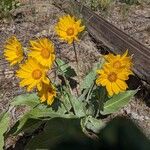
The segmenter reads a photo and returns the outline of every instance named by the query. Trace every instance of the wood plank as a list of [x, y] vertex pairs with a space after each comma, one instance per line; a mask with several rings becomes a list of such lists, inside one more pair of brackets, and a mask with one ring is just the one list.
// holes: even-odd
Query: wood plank
[[[134, 66], [133, 71], [134, 69], [135, 74], [141, 78], [143, 80], [144, 80], [150, 84], [150, 49], [145, 46], [134, 39], [107, 21], [99, 15], [96, 14], [88, 8], [84, 6], [79, 2], [75, 1], [74, 2], [70, 2], [70, 5], [75, 8], [69, 9], [72, 7], [69, 7], [69, 0], [66, 1], [67, 6], [66, 8], [69, 12], [73, 10], [82, 14], [84, 21], [85, 19], [85, 24], [89, 33], [98, 41], [101, 41], [110, 48], [111, 51], [115, 53], [124, 53], [127, 48], [129, 50], [129, 54], [132, 55], [133, 53]], [[65, 6], [60, 6], [63, 7]]]

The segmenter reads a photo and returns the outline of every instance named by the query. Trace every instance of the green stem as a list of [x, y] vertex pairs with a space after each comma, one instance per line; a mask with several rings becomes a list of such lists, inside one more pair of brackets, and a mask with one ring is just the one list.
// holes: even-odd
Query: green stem
[[65, 82], [69, 90], [70, 94], [72, 94], [71, 86], [70, 85], [64, 73], [61, 69], [57, 62], [55, 60], [56, 65], [61, 72]]
[[73, 48], [75, 55], [75, 57], [77, 65], [77, 71], [79, 74], [79, 68], [78, 61], [78, 57], [75, 45], [75, 42], [73, 40]]
[[70, 114], [70, 112], [67, 107], [63, 101], [60, 102], [64, 105], [64, 106], [68, 114]]
[[40, 103], [36, 105], [33, 107], [33, 109], [39, 106], [40, 104]]
[[[75, 45], [75, 42], [73, 40], [73, 49], [75, 54], [75, 58], [77, 66], [77, 74], [79, 85], [80, 88], [80, 79], [79, 68], [79, 64], [78, 57]], [[79, 95], [79, 92], [77, 88], [76, 87], [77, 95]]]
[[64, 73], [61, 69], [57, 62], [55, 61], [56, 64], [58, 68], [61, 72], [67, 86], [68, 92], [67, 90], [67, 94], [69, 91], [69, 101], [73, 109], [73, 113], [75, 114], [75, 110], [73, 104], [71, 100], [70, 95], [72, 95], [72, 91], [69, 83], [65, 75], [64, 74]]
[[95, 117], [96, 119], [99, 115], [100, 111], [100, 104], [101, 96], [100, 98], [99, 93], [96, 93], [98, 98], [98, 107]]
[[[69, 115], [70, 113], [70, 112], [65, 104], [63, 100], [61, 100], [61, 102], [65, 108], [68, 113]], [[60, 88], [62, 96], [61, 96], [64, 100], [64, 95], [62, 87], [61, 86], [61, 90]]]
[[90, 96], [91, 96], [91, 93], [95, 85], [95, 81], [90, 88], [87, 95], [86, 102], [88, 101]]

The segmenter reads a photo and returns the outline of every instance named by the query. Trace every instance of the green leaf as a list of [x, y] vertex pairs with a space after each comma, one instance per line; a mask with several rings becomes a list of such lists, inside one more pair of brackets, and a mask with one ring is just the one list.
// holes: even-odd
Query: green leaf
[[80, 100], [73, 96], [71, 96], [71, 100], [73, 105], [76, 116], [80, 117], [78, 118], [85, 116], [86, 114], [86, 102]]
[[28, 117], [36, 119], [47, 118], [58, 118], [56, 117], [65, 118], [71, 118], [76, 116], [72, 115], [71, 115], [58, 112], [59, 111], [55, 112], [54, 110], [47, 108], [46, 109], [42, 110], [44, 109], [33, 109], [29, 114], [30, 116]]
[[[76, 118], [76, 116], [68, 114], [64, 114], [66, 113], [65, 107], [64, 109], [63, 105], [58, 107], [57, 110], [54, 110], [54, 107], [49, 107], [49, 108], [46, 106], [41, 104], [41, 105], [38, 106], [40, 107], [36, 107], [25, 114], [21, 119], [16, 122], [16, 123], [10, 131], [10, 133], [16, 135], [23, 131], [28, 131], [29, 129], [29, 125], [31, 125], [30, 128], [34, 128], [36, 126], [40, 125], [40, 123], [41, 121], [46, 119], [46, 120], [54, 118]], [[31, 121], [33, 121], [33, 125], [32, 123]]]
[[96, 70], [92, 70], [84, 79], [81, 84], [81, 91], [84, 89], [90, 88], [90, 87], [94, 81], [96, 77]]
[[69, 94], [65, 91], [64, 90], [63, 99], [62, 100], [65, 105], [66, 106], [68, 110], [70, 110], [72, 106], [71, 105], [69, 99]]
[[20, 95], [15, 98], [14, 99], [12, 103], [11, 101], [11, 105], [13, 106], [24, 105], [30, 106], [32, 108], [39, 104], [40, 104], [39, 97], [34, 93], [32, 94], [26, 94]]
[[2, 150], [4, 145], [4, 134], [7, 130], [9, 126], [9, 118], [10, 120], [9, 113], [7, 112], [5, 112], [1, 114], [0, 117], [0, 150]]
[[66, 63], [62, 60], [58, 58], [57, 57], [56, 62], [59, 67], [58, 70], [60, 68], [62, 72], [63, 70], [64, 74], [67, 70], [67, 68], [70, 66], [68, 64], [64, 64]]
[[58, 73], [60, 74], [65, 73], [63, 74], [67, 77], [75, 77], [76, 75], [76, 73], [74, 69], [72, 67], [71, 69], [71, 65], [70, 67], [68, 63], [67, 64], [62, 60], [58, 58], [57, 57], [56, 62], [58, 66]]
[[29, 133], [31, 133], [37, 129], [42, 123], [42, 121], [37, 119], [33, 119], [29, 117], [31, 116], [28, 114], [24, 115], [20, 120], [18, 120], [15, 124], [10, 130], [7, 135], [7, 136], [11, 134], [13, 135], [17, 135], [21, 132], [23, 131]]
[[104, 115], [105, 115], [117, 112], [117, 111], [123, 107], [128, 104], [131, 99], [137, 92], [137, 90], [129, 90], [131, 91], [127, 91], [114, 96], [106, 102], [104, 104], [104, 108], [102, 112], [101, 110], [101, 114]]
[[95, 81], [96, 77], [96, 70], [101, 68], [104, 62], [104, 60], [102, 57], [97, 64], [96, 63], [92, 70], [88, 73], [84, 79], [81, 84], [81, 88], [80, 86], [81, 91], [84, 89], [90, 88], [94, 81]]
[[54, 147], [52, 146], [55, 146], [61, 142], [74, 137], [79, 138], [81, 134], [82, 136], [83, 134], [80, 127], [80, 123], [79, 119], [68, 119], [56, 118], [49, 121], [48, 122], [43, 132], [36, 136], [31, 139], [25, 148], [25, 149], [29, 150], [36, 149], [50, 149]]

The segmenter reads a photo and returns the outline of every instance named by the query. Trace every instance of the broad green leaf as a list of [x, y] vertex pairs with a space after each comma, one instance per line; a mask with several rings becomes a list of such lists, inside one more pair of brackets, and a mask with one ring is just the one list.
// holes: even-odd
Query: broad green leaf
[[57, 65], [59, 66], [58, 71], [60, 68], [62, 72], [63, 70], [64, 74], [67, 70], [67, 68], [70, 66], [68, 64], [64, 64], [66, 63], [62, 60], [58, 58], [56, 60]]
[[70, 96], [74, 109], [76, 116], [80, 117], [78, 118], [85, 116], [86, 114], [86, 102], [79, 100], [75, 97], [74, 96]]
[[98, 108], [99, 110], [103, 110], [104, 104], [108, 99], [108, 95], [106, 90], [105, 87], [98, 86], [95, 90], [94, 90], [92, 99], [96, 99], [98, 104]]
[[131, 99], [137, 92], [137, 90], [129, 90], [131, 91], [127, 91], [114, 96], [110, 99], [104, 103], [104, 107], [102, 112], [101, 110], [101, 114], [104, 115], [105, 115], [117, 112], [117, 111], [123, 107], [128, 104]]
[[85, 89], [83, 92], [78, 98], [79, 101], [85, 101], [87, 95], [89, 91], [89, 89]]
[[29, 150], [36, 149], [50, 149], [57, 145], [58, 144], [63, 141], [69, 140], [75, 138], [81, 138], [79, 137], [84, 136], [81, 130], [80, 125], [80, 120], [78, 119], [68, 119], [57, 118], [50, 120], [46, 125], [46, 126], [43, 132], [36, 136], [31, 139], [25, 148], [25, 149]]
[[64, 92], [62, 102], [63, 100], [64, 105], [66, 106], [68, 110], [70, 110], [72, 106], [71, 105], [69, 100], [69, 96], [68, 93]]
[[4, 134], [7, 130], [9, 126], [9, 118], [10, 120], [9, 113], [7, 112], [5, 112], [1, 114], [0, 117], [0, 150], [3, 150], [4, 142]]
[[93, 83], [94, 81], [95, 83], [96, 75], [96, 71], [97, 69], [101, 69], [102, 66], [104, 62], [104, 59], [102, 58], [100, 58], [99, 63], [95, 64], [95, 65], [92, 70], [88, 73], [84, 79], [81, 84], [81, 88], [80, 86], [81, 91], [84, 89], [90, 88], [90, 87]]
[[[86, 109], [86, 102], [81, 100], [81, 97], [78, 98], [80, 99], [77, 98], [73, 95], [69, 93], [68, 94], [68, 98], [69, 102], [72, 102], [70, 104], [73, 106], [74, 112], [76, 116], [80, 118], [81, 117], [85, 116], [86, 114], [85, 115]], [[67, 94], [67, 90], [65, 90], [66, 92]]]
[[20, 95], [15, 98], [14, 99], [11, 103], [12, 106], [25, 105], [30, 106], [32, 108], [41, 103], [40, 102], [40, 101], [38, 96], [34, 93], [32, 94], [26, 94]]
[[[30, 123], [31, 125], [31, 129], [34, 126], [38, 126], [42, 120], [56, 118], [76, 118], [76, 116], [69, 114], [65, 114], [66, 112], [65, 108], [62, 106], [58, 106], [60, 107], [56, 109], [58, 110], [54, 110], [54, 108], [50, 107], [49, 108], [44, 105], [40, 104], [42, 105], [39, 105], [39, 107], [36, 107], [28, 112], [19, 120], [18, 120], [16, 124], [15, 124], [10, 132], [10, 133], [15, 135], [21, 132], [21, 131], [25, 131], [28, 130]], [[31, 121], [28, 120], [33, 120], [33, 125]]]
[[31, 119], [32, 118], [36, 119], [47, 118], [58, 118], [56, 117], [65, 118], [71, 118], [76, 116], [73, 115], [65, 114], [53, 111], [53, 110], [48, 108], [44, 110], [40, 109], [33, 109], [29, 114]]
[[88, 74], [87, 75], [84, 79], [81, 84], [81, 91], [84, 89], [90, 88], [90, 87], [93, 83], [96, 77], [96, 70], [93, 70]]
[[30, 118], [30, 116], [31, 115], [27, 114], [25, 115], [19, 120], [15, 123], [15, 124], [10, 130], [7, 135], [13, 134], [11, 135], [16, 135], [23, 131], [26, 132], [30, 133], [37, 129], [41, 124], [42, 122], [41, 120], [35, 119]]
[[67, 77], [72, 77], [76, 76], [76, 73], [74, 69], [72, 68], [70, 68], [72, 67], [68, 65], [70, 64], [67, 64], [62, 60], [58, 58], [57, 57], [56, 62], [58, 66], [58, 70], [59, 74], [63, 74], [62, 73]]

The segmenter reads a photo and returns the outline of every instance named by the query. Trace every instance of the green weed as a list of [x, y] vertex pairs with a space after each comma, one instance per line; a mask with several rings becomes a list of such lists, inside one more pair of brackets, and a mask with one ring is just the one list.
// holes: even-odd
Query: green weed
[[139, 2], [139, 0], [120, 0], [120, 2], [125, 3], [129, 5], [138, 4]]
[[19, 8], [20, 3], [18, 1], [14, 0], [0, 0], [0, 19], [5, 18], [6, 16], [6, 18], [11, 16], [11, 11], [17, 8], [18, 6]]

